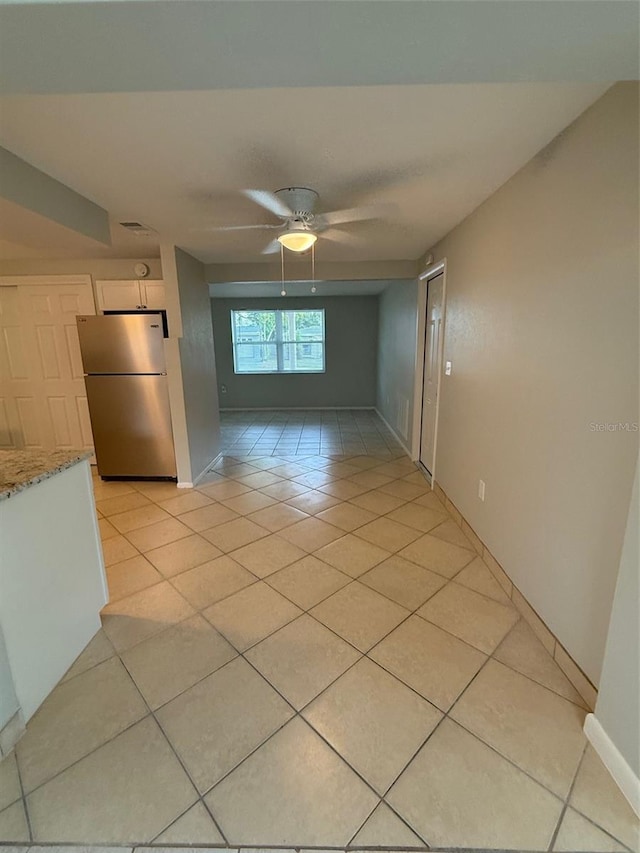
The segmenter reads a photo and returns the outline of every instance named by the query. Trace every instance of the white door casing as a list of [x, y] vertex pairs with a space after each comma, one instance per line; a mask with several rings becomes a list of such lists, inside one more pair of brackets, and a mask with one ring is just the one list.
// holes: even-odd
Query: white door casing
[[95, 314], [95, 308], [90, 278], [82, 276], [61, 284], [57, 278], [48, 283], [0, 286], [0, 446], [33, 449], [91, 449], [93, 444], [75, 319], [78, 314]]
[[420, 438], [420, 463], [433, 475], [435, 448], [437, 409], [441, 363], [443, 324], [443, 294], [444, 274], [441, 273], [428, 281], [425, 333], [421, 431]]

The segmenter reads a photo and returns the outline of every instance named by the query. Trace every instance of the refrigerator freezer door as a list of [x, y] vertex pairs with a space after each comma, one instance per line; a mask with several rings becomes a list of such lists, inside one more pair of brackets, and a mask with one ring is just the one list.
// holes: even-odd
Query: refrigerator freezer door
[[91, 316], [81, 315], [77, 317], [78, 333], [84, 370], [85, 374], [118, 374], [161, 373], [165, 372], [165, 364], [162, 319], [161, 315], [147, 314], [123, 314], [121, 315], [99, 315]]
[[166, 377], [157, 375], [117, 375], [113, 376], [85, 376], [85, 382], [94, 438], [98, 473], [104, 477], [176, 477], [176, 466]]

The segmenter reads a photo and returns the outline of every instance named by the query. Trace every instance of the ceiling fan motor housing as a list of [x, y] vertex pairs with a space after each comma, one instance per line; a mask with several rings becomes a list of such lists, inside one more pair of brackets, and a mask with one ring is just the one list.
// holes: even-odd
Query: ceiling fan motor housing
[[295, 217], [305, 222], [309, 222], [313, 220], [315, 207], [318, 199], [318, 193], [312, 189], [300, 187], [288, 187], [276, 191], [275, 195], [279, 197], [291, 210]]

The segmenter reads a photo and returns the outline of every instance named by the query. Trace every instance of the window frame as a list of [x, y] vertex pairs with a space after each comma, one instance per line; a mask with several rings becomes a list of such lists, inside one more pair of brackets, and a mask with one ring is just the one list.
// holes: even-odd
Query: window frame
[[[326, 317], [324, 308], [282, 309], [267, 308], [269, 309], [230, 309], [231, 338], [234, 375], [240, 376], [245, 375], [314, 375], [326, 373]], [[308, 341], [284, 340], [284, 331], [283, 314], [298, 314], [301, 313], [321, 314], [321, 338]], [[242, 340], [242, 334], [235, 321], [235, 315], [250, 313], [274, 314], [275, 336], [273, 340]], [[275, 347], [277, 369], [273, 370], [246, 370], [238, 369], [238, 348], [244, 346]], [[296, 347], [308, 346], [320, 345], [321, 349], [322, 365], [321, 369], [285, 369], [285, 347], [292, 347], [294, 353]]]

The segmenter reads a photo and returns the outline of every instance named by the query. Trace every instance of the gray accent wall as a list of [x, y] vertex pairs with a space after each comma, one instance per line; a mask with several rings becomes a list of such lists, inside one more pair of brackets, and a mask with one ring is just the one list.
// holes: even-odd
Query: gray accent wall
[[417, 342], [418, 298], [418, 280], [391, 282], [379, 298], [379, 335], [377, 381], [377, 409], [407, 448], [410, 448], [414, 406], [414, 385]]
[[182, 326], [182, 336], [179, 340], [179, 348], [187, 432], [192, 481], [202, 474], [220, 451], [220, 427], [213, 334], [208, 287], [205, 277], [203, 264], [182, 250], [176, 248], [175, 257]]
[[[361, 297], [335, 297], [309, 296], [308, 298], [294, 297], [231, 299], [211, 299], [220, 404], [222, 408], [310, 408], [333, 407], [374, 407], [376, 400], [376, 372], [378, 321], [378, 300], [377, 296]], [[234, 374], [230, 314], [231, 309], [267, 310], [272, 309], [300, 310], [321, 308], [325, 309], [325, 374], [252, 374], [238, 375]]]
[[0, 731], [4, 727], [18, 710], [19, 705], [15, 691], [14, 683], [5, 643], [4, 636], [0, 628]]
[[640, 729], [638, 723], [640, 719], [640, 650], [638, 640], [640, 636], [640, 579], [639, 575], [640, 557], [640, 541], [639, 458], [634, 484], [615, 593], [595, 714], [606, 733], [627, 761], [636, 777], [640, 777]]

